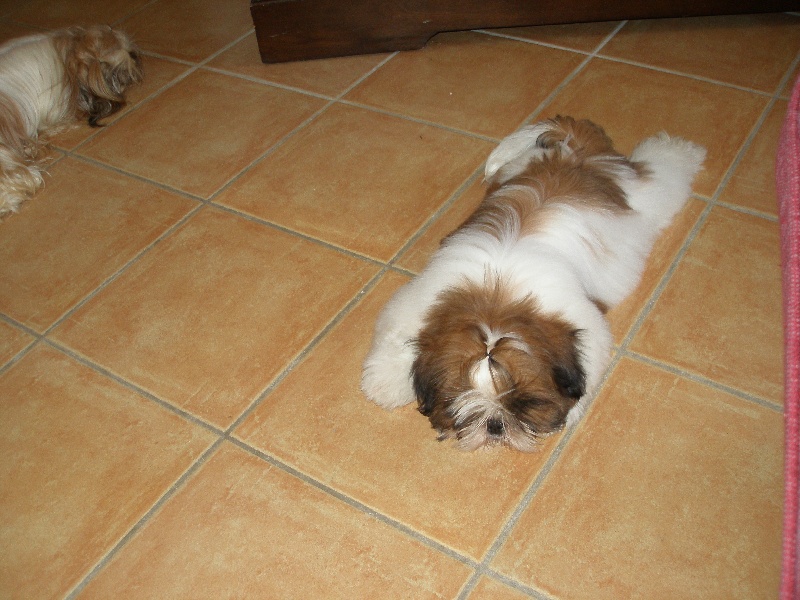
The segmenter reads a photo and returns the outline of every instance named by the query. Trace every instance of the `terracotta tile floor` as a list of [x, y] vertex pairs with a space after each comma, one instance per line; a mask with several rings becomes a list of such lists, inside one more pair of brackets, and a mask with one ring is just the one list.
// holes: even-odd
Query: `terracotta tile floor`
[[[772, 15], [523, 28], [439, 35], [421, 51], [269, 66], [260, 63], [245, 0], [0, 1], [0, 38], [76, 23], [92, 13], [131, 32], [145, 52], [146, 80], [130, 93], [130, 106], [100, 130], [80, 127], [55, 138], [46, 188], [0, 227], [0, 598], [252, 598], [628, 600], [776, 598], [779, 576], [782, 476], [781, 299], [773, 156], [791, 80], [800, 60], [800, 15]], [[548, 438], [535, 455], [497, 449], [466, 454], [437, 441], [426, 420], [410, 407], [388, 413], [368, 403], [358, 391], [359, 372], [377, 312], [393, 291], [421, 268], [438, 243], [481, 200], [481, 164], [500, 138], [525, 122], [561, 112], [602, 123], [623, 151], [661, 128], [703, 143], [710, 153], [693, 198], [659, 241], [638, 291], [610, 314], [617, 347], [606, 381], [579, 427]]]

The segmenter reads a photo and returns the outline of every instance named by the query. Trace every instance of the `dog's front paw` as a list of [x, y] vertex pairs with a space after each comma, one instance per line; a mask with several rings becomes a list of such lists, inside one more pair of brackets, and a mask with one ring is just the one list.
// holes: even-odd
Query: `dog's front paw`
[[414, 352], [407, 347], [401, 348], [383, 346], [372, 350], [365, 360], [361, 382], [361, 389], [370, 400], [385, 408], [394, 408], [405, 405], [414, 401], [415, 397], [411, 375], [411, 369], [414, 358]]

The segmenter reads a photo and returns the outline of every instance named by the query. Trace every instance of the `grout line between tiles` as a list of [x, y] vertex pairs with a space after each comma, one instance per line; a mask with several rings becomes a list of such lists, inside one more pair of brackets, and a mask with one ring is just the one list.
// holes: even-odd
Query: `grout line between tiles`
[[209, 206], [221, 211], [234, 215], [243, 219], [290, 235], [297, 238], [307, 241], [316, 245], [349, 257], [361, 260], [380, 267], [385, 267], [386, 263], [379, 259], [351, 250], [347, 248], [290, 228], [286, 226], [266, 220], [262, 218], [222, 204], [212, 203]]
[[794, 82], [794, 78], [791, 76], [794, 74], [795, 70], [800, 62], [800, 50], [797, 54], [778, 85], [775, 94], [778, 99], [788, 100], [792, 90], [792, 86]]
[[416, 273], [407, 269], [392, 264], [387, 266], [387, 270], [409, 277], [414, 277], [419, 273]]
[[532, 123], [553, 101], [589, 64], [597, 55], [597, 54], [625, 25], [628, 21], [621, 21], [597, 46], [593, 52], [587, 54], [584, 60], [554, 88], [551, 92], [518, 127]]
[[129, 390], [151, 401], [165, 409], [181, 417], [185, 420], [197, 425], [219, 436], [223, 436], [224, 431], [218, 427], [183, 409], [178, 406], [163, 400], [154, 394], [75, 351], [67, 346], [50, 339], [42, 339], [41, 342], [66, 355], [75, 361], [112, 380]]
[[772, 96], [772, 93], [754, 89], [703, 76], [628, 59], [613, 56], [600, 53], [601, 48], [605, 46], [610, 40], [628, 21], [623, 21], [591, 52], [554, 44], [486, 30], [475, 30], [475, 32], [491, 36], [574, 53], [619, 63], [696, 80], [724, 87], [752, 93], [764, 96]]
[[35, 339], [30, 342], [7, 361], [0, 366], [0, 377], [2, 377], [11, 367], [17, 363], [26, 355], [35, 348], [44, 337], [44, 335], [3, 313], [0, 313], [0, 321], [4, 322], [13, 327], [22, 331]]
[[219, 436], [188, 468], [161, 496], [112, 548], [102, 556], [99, 560], [71, 591], [67, 593], [64, 600], [73, 600], [105, 567], [150, 520], [161, 508], [168, 501], [183, 487], [186, 483], [209, 459], [223, 442], [225, 438]]
[[407, 525], [308, 475], [275, 457], [260, 450], [233, 436], [225, 436], [228, 441], [254, 456], [334, 498], [370, 517], [447, 556], [474, 569], [478, 566], [475, 560], [447, 546]]
[[436, 122], [393, 111], [375, 106], [342, 98], [338, 98], [337, 104], [368, 110], [372, 112], [436, 128], [442, 130], [495, 144], [499, 143], [499, 138], [489, 136], [475, 132], [461, 129]]
[[30, 327], [23, 324], [12, 317], [3, 313], [0, 313], [0, 320], [5, 322], [10, 325], [18, 329], [22, 330], [26, 333], [34, 337], [39, 338], [43, 337], [43, 335]]
[[620, 58], [607, 55], [598, 54], [597, 58], [608, 61], [627, 65], [662, 73], [711, 84], [718, 86], [754, 94], [765, 97], [772, 97], [773, 93], [754, 89], [698, 75], [657, 66], [628, 59]]
[[450, 208], [478, 178], [485, 168], [483, 163], [472, 172], [450, 196], [420, 227], [393, 256], [388, 262], [388, 266], [397, 271], [406, 274], [416, 275], [400, 267], [395, 267], [395, 263], [402, 258], [405, 253], [414, 245], [441, 216], [447, 212]]
[[555, 600], [554, 598], [542, 591], [522, 583], [493, 569], [487, 568], [483, 575], [525, 594], [536, 600]]
[[723, 207], [732, 211], [755, 217], [775, 223], [779, 223], [779, 217], [776, 215], [728, 202], [721, 201], [717, 201], [714, 206]]
[[542, 46], [588, 56], [595, 56], [628, 22], [628, 20], [621, 20], [595, 47], [592, 51], [587, 51], [528, 38], [484, 29], [475, 30], [475, 32], [491, 36], [509, 39], [535, 45]]
[[[258, 156], [239, 172], [209, 196], [209, 201], [214, 202], [216, 198], [226, 190], [230, 188], [233, 184], [284, 145], [292, 138], [310, 125], [324, 113], [340, 98], [376, 71], [398, 53], [393, 53], [387, 57], [359, 78], [336, 97], [329, 99], [327, 103], [286, 134], [263, 153]], [[267, 82], [261, 81], [263, 85], [272, 85]]]
[[297, 366], [304, 361], [317, 346], [361, 301], [379, 282], [386, 270], [385, 266], [364, 284], [361, 288], [329, 322], [312, 338], [267, 385], [262, 391], [257, 394], [249, 406], [225, 429], [224, 434], [228, 436], [264, 401]]
[[154, 58], [190, 67], [194, 67], [199, 64], [196, 62], [181, 58], [160, 53], [155, 51], [149, 50], [145, 50], [141, 49], [140, 54]]
[[79, 301], [71, 306], [68, 310], [44, 331], [43, 336], [47, 336], [56, 328], [114, 281], [127, 271], [161, 242], [171, 235], [175, 231], [180, 228], [198, 212], [204, 206], [200, 204], [190, 210], [179, 220], [160, 235], [153, 241], [138, 252], [127, 262], [116, 271], [109, 276]]
[[276, 82], [269, 80], [232, 71], [217, 67], [212, 67], [207, 65], [202, 67], [202, 70], [211, 72], [254, 83], [283, 90], [301, 94], [327, 101], [331, 101], [335, 100], [336, 96], [332, 96]]
[[113, 172], [149, 185], [178, 196], [204, 204], [209, 202], [202, 197], [165, 184], [134, 173], [85, 155], [68, 153], [70, 158]]
[[473, 32], [493, 37], [515, 41], [533, 45], [540, 46], [563, 51], [590, 56], [593, 52], [575, 48], [523, 37], [497, 31], [492, 31], [484, 29], [473, 30]]
[[330, 108], [335, 103], [329, 100], [326, 104], [313, 113], [294, 128], [279, 139], [271, 146], [253, 160], [210, 195], [208, 199], [209, 202], [215, 202], [215, 199], [223, 193], [258, 165], [278, 150], [298, 134], [309, 126]]
[[626, 357], [692, 381], [706, 386], [768, 409], [783, 414], [784, 410], [783, 406], [775, 402], [744, 391], [739, 389], [719, 382], [701, 375], [686, 370], [657, 359], [652, 358], [626, 348], [619, 351], [622, 357]]
[[16, 364], [36, 347], [41, 341], [40, 337], [31, 341], [24, 347], [4, 363], [5, 364], [0, 365], [0, 377], [1, 377]]

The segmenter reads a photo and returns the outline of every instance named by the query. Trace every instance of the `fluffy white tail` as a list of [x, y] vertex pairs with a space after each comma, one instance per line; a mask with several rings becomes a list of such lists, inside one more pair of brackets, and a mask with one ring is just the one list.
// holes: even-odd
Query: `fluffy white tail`
[[642, 183], [643, 188], [638, 193], [629, 195], [629, 202], [633, 208], [651, 219], [659, 230], [667, 226], [682, 207], [690, 195], [692, 182], [701, 168], [707, 152], [703, 147], [678, 137], [671, 137], [664, 132], [641, 142], [631, 154], [631, 160], [645, 164], [650, 173]]

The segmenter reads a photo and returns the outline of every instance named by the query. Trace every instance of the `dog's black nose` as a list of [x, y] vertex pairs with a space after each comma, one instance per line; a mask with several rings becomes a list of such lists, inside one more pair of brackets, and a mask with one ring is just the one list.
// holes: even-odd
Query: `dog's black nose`
[[490, 418], [487, 422], [487, 432], [491, 435], [495, 436], [499, 436], [503, 434], [504, 430], [504, 424], [502, 419], [496, 418]]

